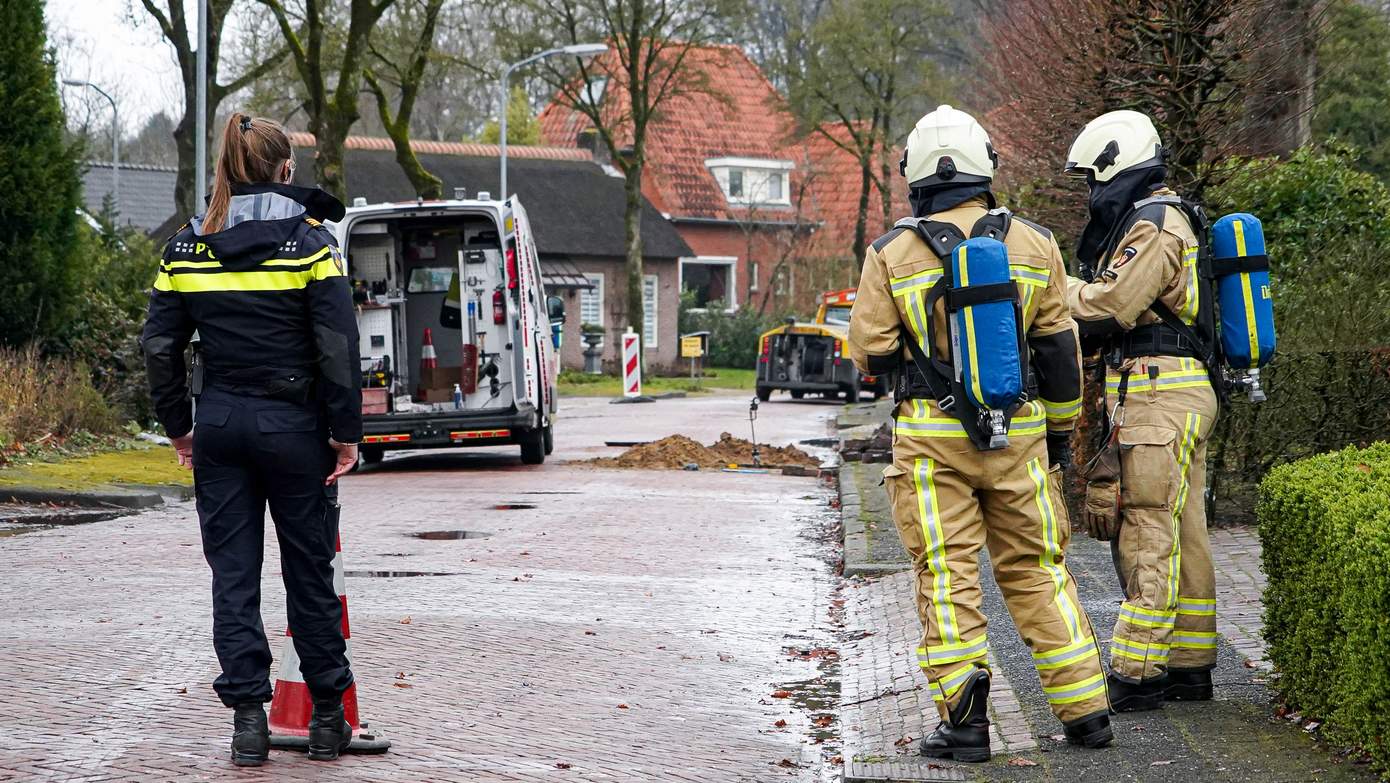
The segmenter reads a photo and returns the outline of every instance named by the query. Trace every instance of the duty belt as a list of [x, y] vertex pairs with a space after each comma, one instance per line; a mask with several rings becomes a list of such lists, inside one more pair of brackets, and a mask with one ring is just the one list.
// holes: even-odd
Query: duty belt
[[1150, 324], [1134, 328], [1116, 339], [1117, 360], [1149, 356], [1170, 356], [1199, 359], [1204, 358], [1198, 348], [1174, 329], [1164, 324]]
[[258, 367], [235, 370], [215, 370], [209, 366], [206, 372], [206, 385], [234, 394], [275, 399], [305, 405], [313, 398], [314, 384], [314, 374], [312, 370], [285, 368]]

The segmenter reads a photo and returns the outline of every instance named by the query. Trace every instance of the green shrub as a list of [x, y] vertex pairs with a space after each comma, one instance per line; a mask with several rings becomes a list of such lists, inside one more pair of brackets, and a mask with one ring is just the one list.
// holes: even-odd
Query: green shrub
[[694, 298], [690, 291], [683, 294], [678, 328], [682, 334], [703, 331], [710, 332], [706, 364], [739, 368], [751, 368], [756, 366], [759, 336], [764, 332], [778, 325], [784, 318], [759, 313], [753, 307], [744, 307], [732, 312], [727, 311], [723, 302], [716, 301], [701, 309], [693, 308]]
[[80, 433], [110, 434], [116, 430], [116, 419], [103, 397], [92, 385], [90, 372], [82, 363], [42, 358], [32, 347], [22, 351], [0, 348], [0, 376], [6, 380], [0, 387], [0, 463], [4, 462], [4, 452], [49, 436], [62, 440]]
[[1365, 747], [1382, 769], [1390, 769], [1390, 669], [1390, 635], [1385, 626], [1390, 607], [1390, 443], [1378, 443], [1364, 450], [1350, 449], [1309, 458], [1273, 469], [1261, 484], [1258, 506], [1264, 570], [1269, 580], [1264, 596], [1266, 637], [1269, 656], [1279, 674], [1277, 687], [1291, 707], [1327, 721], [1331, 738]]

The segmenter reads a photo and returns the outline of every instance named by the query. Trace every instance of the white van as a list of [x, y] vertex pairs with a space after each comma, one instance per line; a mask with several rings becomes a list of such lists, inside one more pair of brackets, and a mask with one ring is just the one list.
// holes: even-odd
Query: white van
[[380, 462], [386, 450], [517, 444], [525, 464], [540, 464], [553, 448], [559, 329], [564, 317], [562, 300], [546, 297], [531, 228], [525, 210], [517, 199], [501, 202], [484, 199], [365, 205], [359, 199], [335, 228], [345, 258], [357, 308], [363, 376], [364, 436], [360, 450], [365, 463]]

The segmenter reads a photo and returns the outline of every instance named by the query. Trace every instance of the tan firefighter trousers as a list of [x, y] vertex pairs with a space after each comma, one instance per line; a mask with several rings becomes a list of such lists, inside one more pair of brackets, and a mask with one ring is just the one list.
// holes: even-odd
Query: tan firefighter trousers
[[923, 632], [917, 654], [942, 718], [957, 701], [960, 687], [976, 666], [987, 667], [986, 617], [982, 614], [978, 553], [987, 544], [995, 577], [1020, 634], [1033, 651], [1034, 663], [1053, 711], [1065, 723], [1108, 710], [1107, 694], [1095, 637], [1063, 558], [1071, 530], [1060, 488], [1060, 470], [1049, 471], [1044, 437], [1045, 417], [1041, 404], [1027, 403], [1012, 420], [1008, 449], [980, 452], [971, 444], [957, 420], [940, 412], [933, 401], [910, 400], [901, 404], [895, 428], [894, 464], [884, 471], [897, 529], [913, 561], [916, 605]]
[[[1121, 448], [1121, 528], [1116, 546], [1118, 567], [1126, 592], [1112, 638], [1111, 670], [1127, 680], [1146, 680], [1161, 676], [1166, 669], [1210, 670], [1216, 661], [1214, 573], [1206, 525], [1205, 504], [1207, 443], [1217, 416], [1217, 402], [1204, 366], [1195, 359], [1171, 357], [1152, 357], [1133, 360], [1118, 438]], [[1107, 402], [1113, 412], [1120, 386], [1121, 373], [1111, 368], [1107, 375]]]

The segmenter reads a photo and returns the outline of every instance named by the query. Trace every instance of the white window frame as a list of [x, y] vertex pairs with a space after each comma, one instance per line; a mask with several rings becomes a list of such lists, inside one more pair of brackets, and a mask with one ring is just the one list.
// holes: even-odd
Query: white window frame
[[[706, 159], [705, 164], [715, 178], [728, 203], [732, 205], [748, 206], [765, 205], [790, 206], [790, 189], [789, 174], [794, 168], [793, 162], [786, 160], [732, 157]], [[730, 195], [730, 173], [736, 170], [742, 173], [742, 194], [737, 196]], [[781, 181], [781, 196], [777, 198], [767, 197], [769, 177], [778, 177]]]
[[[739, 258], [735, 256], [697, 256], [678, 259], [678, 291], [683, 293], [686, 289], [684, 287], [684, 272], [687, 264], [713, 265], [727, 266], [729, 268], [727, 284], [728, 296], [727, 306], [725, 312], [732, 313], [738, 310], [738, 289], [737, 278]], [[695, 312], [704, 312], [708, 308], [691, 308]]]
[[[580, 318], [581, 334], [583, 325], [587, 323], [593, 323], [605, 329], [606, 336], [606, 329], [605, 274], [601, 272], [587, 272], [582, 274], [594, 288], [588, 290], [580, 289]], [[585, 321], [584, 316], [583, 298], [586, 293], [592, 293], [597, 296], [598, 310], [598, 321]], [[602, 340], [597, 344], [601, 349], [604, 345], [606, 340]]]
[[[643, 284], [643, 310], [644, 314], [643, 333], [643, 348], [657, 348], [660, 324], [659, 315], [660, 281], [657, 275], [650, 274], [644, 275]], [[647, 301], [647, 285], [651, 285], [651, 295], [650, 302]]]

